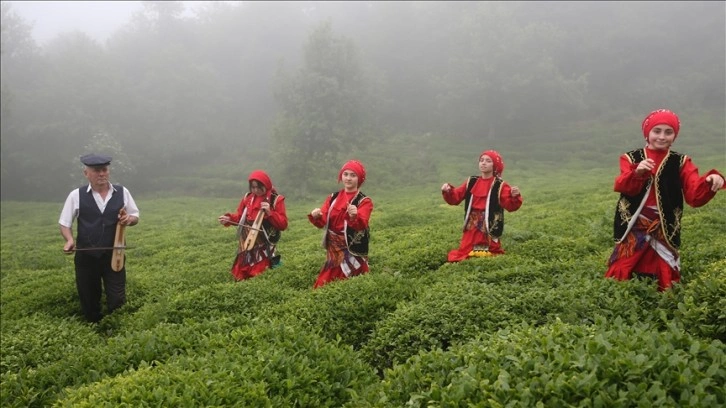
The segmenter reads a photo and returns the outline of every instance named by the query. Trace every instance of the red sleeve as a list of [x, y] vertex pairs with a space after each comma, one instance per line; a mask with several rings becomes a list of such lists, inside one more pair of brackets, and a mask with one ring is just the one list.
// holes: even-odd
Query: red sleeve
[[510, 212], [516, 211], [522, 206], [523, 200], [521, 194], [516, 197], [512, 197], [511, 192], [511, 188], [508, 183], [503, 183], [499, 198], [500, 204], [504, 209]]
[[325, 200], [321, 208], [321, 218], [314, 219], [309, 213], [308, 215], [308, 219], [310, 223], [319, 228], [323, 228], [325, 226], [330, 205], [331, 197], [330, 194]]
[[461, 203], [464, 199], [466, 194], [466, 191], [469, 180], [467, 179], [463, 184], [458, 187], [450, 189], [448, 192], [442, 191], [443, 198], [448, 204], [453, 205], [457, 205]]
[[680, 176], [682, 185], [684, 198], [687, 204], [693, 207], [699, 207], [705, 205], [715, 196], [716, 192], [711, 191], [711, 186], [706, 180], [707, 175], [717, 174], [723, 177], [718, 171], [712, 169], [702, 176], [698, 176], [698, 169], [688, 156], [687, 156], [684, 164], [680, 172]]
[[225, 224], [225, 226], [228, 226], [239, 223], [243, 212], [245, 207], [245, 198], [243, 197], [240, 202], [236, 211], [236, 213], [227, 213], [223, 214], [228, 217], [229, 217], [232, 222], [233, 223], [229, 223]]
[[266, 215], [267, 219], [273, 227], [281, 231], [285, 230], [288, 225], [288, 221], [286, 213], [286, 209], [284, 200], [284, 196], [278, 195], [273, 207], [270, 208], [270, 213]]
[[632, 163], [626, 155], [620, 155], [620, 175], [615, 180], [614, 187], [614, 191], [630, 196], [634, 196], [642, 191], [649, 177], [644, 177], [638, 176], [635, 170], [637, 166], [637, 163]]
[[373, 208], [373, 204], [370, 197], [366, 197], [358, 203], [357, 210], [357, 214], [355, 218], [351, 220], [349, 215], [346, 214], [346, 218], [348, 222], [348, 226], [356, 230], [362, 230], [368, 227], [369, 223], [370, 216], [372, 212]]

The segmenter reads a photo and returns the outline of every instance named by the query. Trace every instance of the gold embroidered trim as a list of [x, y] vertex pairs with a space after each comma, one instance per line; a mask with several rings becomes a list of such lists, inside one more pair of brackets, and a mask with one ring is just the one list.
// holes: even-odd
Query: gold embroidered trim
[[[675, 154], [671, 150], [663, 159], [656, 172], [654, 179], [656, 202], [661, 223], [660, 227], [662, 235], [670, 248], [677, 248], [673, 243], [673, 239], [679, 234], [681, 225], [682, 209], [676, 208], [674, 210], [675, 219], [673, 224], [667, 225], [664, 218], [664, 213], [662, 203], [661, 189], [659, 188], [663, 170], [673, 154]], [[679, 162], [679, 169], [682, 169], [685, 162], [686, 155], [681, 155]], [[671, 227], [672, 234], [668, 234], [668, 227]]]
[[618, 202], [618, 213], [621, 219], [621, 223], [625, 225], [629, 225], [631, 218], [632, 220], [632, 215], [629, 211], [629, 203], [625, 198], [621, 198]]

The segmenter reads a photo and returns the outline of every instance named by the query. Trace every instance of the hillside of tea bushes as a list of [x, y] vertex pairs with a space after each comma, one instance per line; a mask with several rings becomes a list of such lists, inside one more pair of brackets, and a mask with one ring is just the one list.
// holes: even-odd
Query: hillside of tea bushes
[[682, 283], [662, 294], [648, 281], [618, 282], [603, 278], [606, 260], [612, 250], [611, 227], [616, 195], [612, 190], [613, 169], [564, 168], [536, 173], [511, 167], [504, 179], [521, 188], [525, 203], [518, 212], [505, 214], [504, 256], [472, 259], [452, 265], [445, 262], [446, 252], [458, 245], [464, 208], [445, 205], [438, 189], [444, 180], [458, 185], [468, 173], [415, 188], [384, 189], [371, 175], [363, 189], [374, 200], [369, 274], [313, 290], [312, 285], [326, 255], [320, 246], [321, 232], [308, 223], [306, 215], [319, 201], [287, 199], [290, 226], [279, 243], [282, 265], [248, 281], [234, 283], [229, 272], [236, 246], [234, 229], [219, 226], [216, 216], [235, 209], [239, 198], [137, 197], [142, 222], [127, 230], [127, 305], [94, 326], [82, 321], [75, 286], [72, 256], [63, 255], [57, 221], [62, 199], [57, 203], [2, 202], [0, 404], [4, 407], [198, 406], [301, 407], [602, 406], [615, 407], [660, 406], [712, 407], [726, 404], [726, 193], [722, 192], [704, 208], [687, 208], [683, 218]]

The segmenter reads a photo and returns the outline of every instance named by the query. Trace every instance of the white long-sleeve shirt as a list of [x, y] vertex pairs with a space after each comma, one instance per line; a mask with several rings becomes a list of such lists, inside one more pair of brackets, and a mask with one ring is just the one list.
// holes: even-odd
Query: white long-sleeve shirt
[[[71, 228], [75, 219], [78, 217], [80, 200], [79, 189], [75, 189], [69, 193], [59, 218], [59, 224], [64, 227]], [[126, 210], [128, 215], [139, 218], [139, 210], [127, 187], [123, 187], [124, 201]], [[92, 194], [99, 209], [103, 214], [107, 204], [113, 195], [119, 193], [112, 184], [111, 189], [104, 200], [98, 192], [93, 191]], [[90, 183], [86, 191], [92, 190]]]

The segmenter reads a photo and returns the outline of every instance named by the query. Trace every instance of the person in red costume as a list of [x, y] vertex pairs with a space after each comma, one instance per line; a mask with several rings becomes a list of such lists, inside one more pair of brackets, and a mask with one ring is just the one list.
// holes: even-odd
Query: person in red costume
[[369, 221], [373, 208], [372, 200], [359, 190], [366, 177], [366, 172], [363, 164], [356, 160], [351, 160], [343, 165], [338, 175], [338, 182], [344, 185], [343, 189], [329, 195], [324, 201], [321, 207], [313, 209], [308, 215], [309, 222], [319, 228], [324, 228], [323, 246], [327, 252], [326, 261], [321, 269], [313, 287], [317, 288], [336, 280], [342, 280], [368, 272]]
[[232, 225], [238, 226], [239, 238], [243, 242], [260, 211], [264, 213], [261, 227], [251, 250], [243, 250], [239, 248], [232, 267], [231, 272], [235, 280], [239, 281], [259, 275], [269, 268], [277, 266], [281, 257], [276, 253], [276, 246], [282, 233], [288, 226], [284, 197], [276, 191], [269, 176], [263, 170], [255, 170], [248, 176], [249, 190], [241, 200], [235, 213], [226, 213], [217, 219], [225, 227]]
[[441, 188], [443, 198], [449, 205], [458, 205], [465, 200], [465, 212], [463, 232], [459, 248], [448, 252], [447, 262], [458, 262], [473, 256], [477, 257], [504, 254], [500, 240], [504, 227], [504, 211], [513, 212], [519, 209], [523, 202], [519, 188], [503, 181], [501, 177], [504, 169], [504, 163], [500, 154], [492, 149], [480, 153], [478, 165], [481, 176], [471, 176], [457, 188], [446, 182]]
[[627, 281], [634, 276], [655, 279], [661, 292], [680, 281], [680, 260], [679, 251], [682, 213], [684, 208], [683, 201], [692, 207], [700, 207], [709, 202], [719, 190], [724, 188], [724, 177], [714, 169], [699, 177], [698, 169], [688, 156], [669, 150], [680, 132], [680, 122], [678, 116], [670, 110], [659, 109], [646, 116], [641, 126], [646, 146], [620, 155], [620, 175], [615, 179], [614, 190], [621, 194], [616, 206], [614, 221], [614, 233], [615, 247], [608, 261], [608, 269], [604, 277]]

